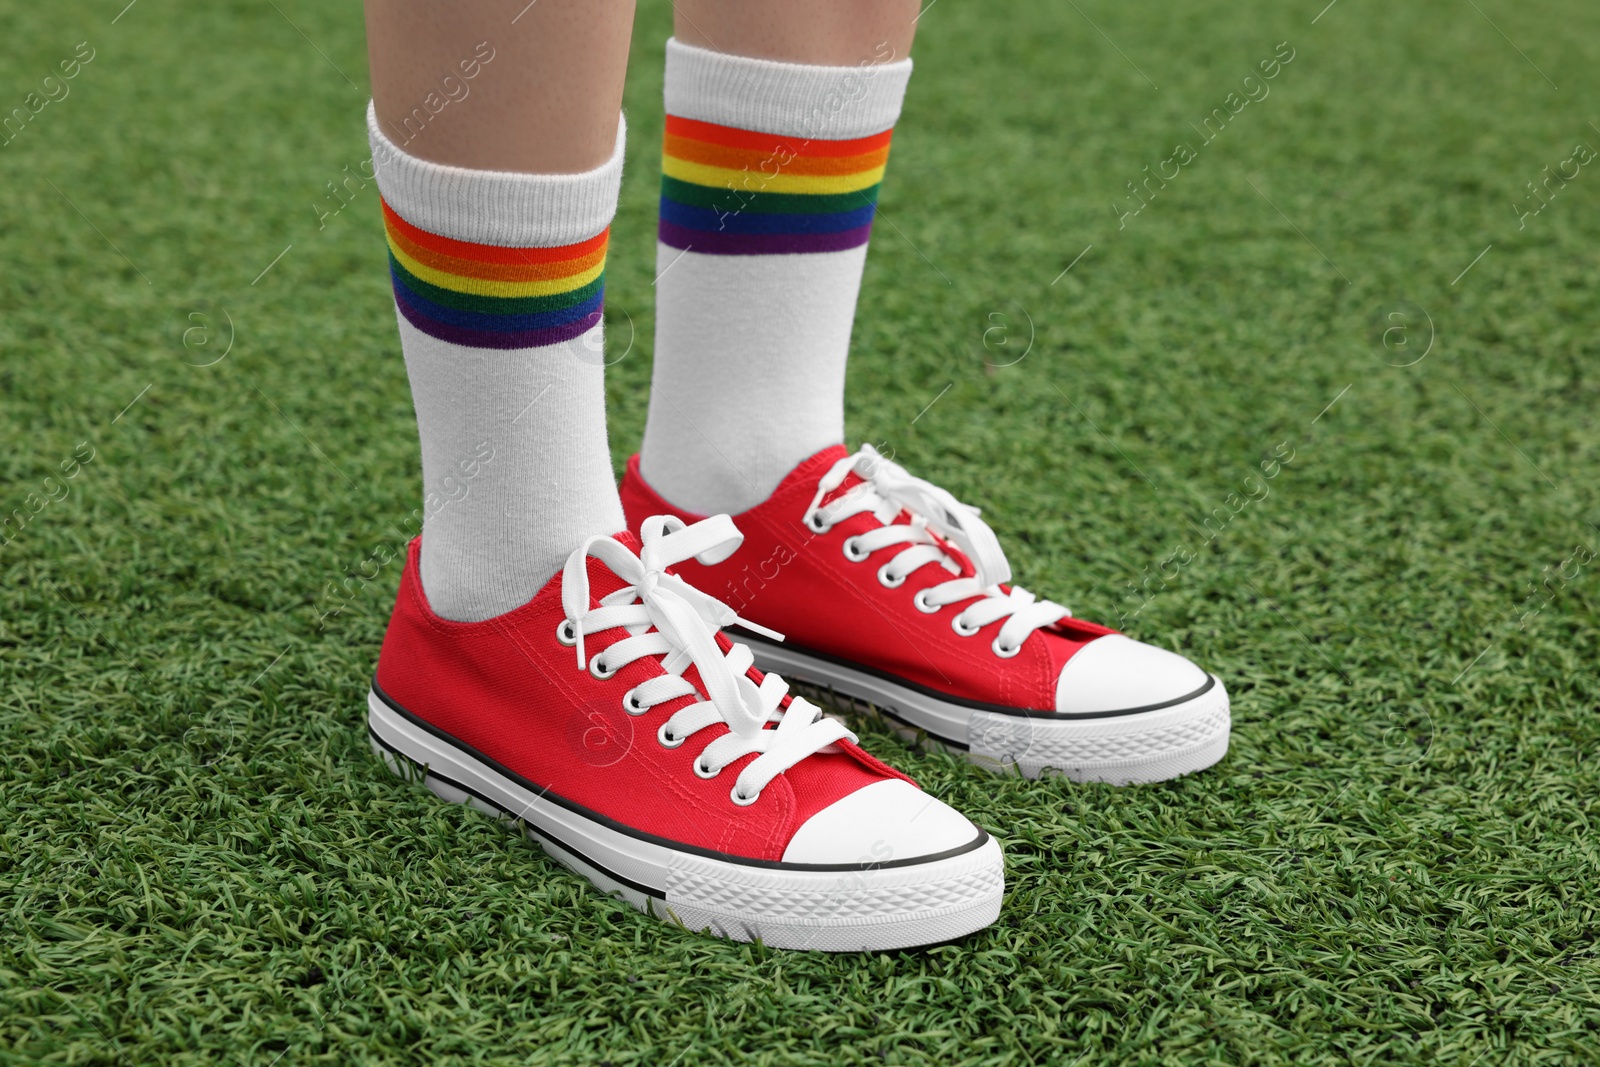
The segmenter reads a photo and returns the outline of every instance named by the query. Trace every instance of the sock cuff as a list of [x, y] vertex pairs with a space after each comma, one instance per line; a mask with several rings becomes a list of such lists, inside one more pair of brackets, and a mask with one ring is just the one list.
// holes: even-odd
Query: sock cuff
[[597, 237], [608, 228], [617, 210], [627, 125], [620, 113], [612, 158], [596, 169], [576, 174], [537, 174], [471, 169], [441, 164], [410, 155], [390, 141], [379, 127], [373, 103], [368, 102], [367, 123], [376, 180], [383, 199], [405, 222], [442, 238], [493, 246], [523, 248], [564, 246]]
[[668, 115], [779, 136], [832, 140], [858, 139], [891, 130], [898, 118], [913, 65], [909, 57], [893, 62], [868, 61], [852, 66], [824, 66], [792, 63], [730, 55], [685, 44], [673, 38], [666, 43], [665, 108]]

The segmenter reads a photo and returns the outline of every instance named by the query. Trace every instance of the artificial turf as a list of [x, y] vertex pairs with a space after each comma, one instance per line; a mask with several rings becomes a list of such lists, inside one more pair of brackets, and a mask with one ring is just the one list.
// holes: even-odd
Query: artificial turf
[[[850, 366], [848, 427], [985, 510], [1030, 588], [1190, 655], [1227, 681], [1236, 718], [1229, 757], [1205, 774], [1145, 789], [997, 779], [861, 721], [868, 743], [1003, 840], [1009, 892], [999, 924], [959, 945], [865, 957], [786, 954], [688, 935], [605, 898], [493, 823], [391, 778], [368, 753], [363, 699], [398, 574], [380, 559], [417, 503], [417, 446], [370, 183], [337, 212], [328, 190], [364, 160], [365, 53], [355, 4], [5, 2], [0, 111], [10, 113], [84, 40], [94, 57], [0, 148], [0, 518], [25, 510], [0, 552], [0, 1063], [929, 1063], [1550, 1063], [1600, 1060], [1596, 883], [1597, 424], [1597, 178], [1574, 147], [1600, 148], [1600, 9], [1579, 3], [1228, 2], [1152, 5], [938, 2], [921, 17], [914, 77], [882, 200]], [[629, 162], [609, 265], [611, 431], [618, 468], [642, 434], [649, 371], [661, 45], [669, 10], [642, 11], [628, 96]], [[1284, 42], [1293, 56], [1268, 83], [1244, 80]]]

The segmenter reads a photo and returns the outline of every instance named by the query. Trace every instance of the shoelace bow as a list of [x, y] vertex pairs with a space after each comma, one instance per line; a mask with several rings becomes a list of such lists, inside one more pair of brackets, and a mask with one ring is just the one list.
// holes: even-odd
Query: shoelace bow
[[[574, 640], [579, 668], [605, 679], [635, 660], [657, 655], [665, 672], [640, 684], [623, 697], [626, 710], [638, 716], [656, 705], [701, 692], [682, 675], [692, 664], [697, 670], [706, 697], [673, 713], [657, 734], [663, 746], [674, 747], [714, 723], [725, 723], [730, 731], [705, 746], [695, 764], [696, 773], [709, 779], [743, 755], [761, 753], [741, 771], [730, 794], [736, 804], [752, 804], [772, 778], [842, 738], [855, 742], [856, 736], [836, 720], [822, 717], [821, 709], [797, 695], [780, 711], [788, 686], [780, 676], [768, 673], [759, 686], [747, 676], [754, 659], [748, 647], [736, 642], [725, 655], [715, 637], [721, 628], [738, 625], [780, 641], [783, 636], [739, 617], [731, 607], [667, 572], [667, 568], [692, 557], [709, 566], [727, 559], [744, 539], [726, 514], [688, 525], [676, 517], [656, 516], [644, 521], [638, 555], [608, 535], [591, 537], [569, 556], [563, 572], [562, 591], [566, 636]], [[591, 606], [587, 558], [598, 559], [626, 584]], [[630, 635], [608, 646], [591, 660], [585, 654], [585, 636], [623, 627]]]
[[[810, 529], [820, 533], [857, 514], [870, 513], [884, 525], [846, 540], [845, 550], [850, 559], [860, 562], [878, 550], [900, 544], [907, 545], [879, 570], [879, 580], [890, 588], [900, 585], [912, 572], [929, 563], [938, 563], [957, 577], [919, 592], [916, 606], [930, 614], [947, 605], [977, 598], [952, 620], [957, 632], [967, 637], [993, 622], [1006, 618], [992, 645], [997, 656], [1015, 656], [1030, 633], [1071, 616], [1070, 609], [1017, 587], [1000, 588], [1011, 579], [1011, 568], [994, 532], [981, 520], [979, 510], [955, 499], [948, 491], [916, 477], [866, 443], [857, 453], [839, 459], [822, 478], [803, 519]], [[946, 543], [954, 546], [971, 561], [975, 575], [962, 576], [962, 566], [946, 549]], [[824, 506], [823, 500], [840, 487], [852, 472], [863, 480]], [[903, 510], [911, 517], [908, 523], [895, 522]]]

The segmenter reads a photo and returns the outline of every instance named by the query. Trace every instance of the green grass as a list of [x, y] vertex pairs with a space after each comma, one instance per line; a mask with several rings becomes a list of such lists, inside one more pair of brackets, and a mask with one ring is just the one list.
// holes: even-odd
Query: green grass
[[[357, 571], [416, 504], [418, 456], [371, 187], [319, 229], [325, 186], [364, 158], [365, 51], [354, 5], [139, 2], [4, 3], [0, 111], [8, 112], [85, 38], [96, 56], [0, 155], [0, 516], [22, 506], [82, 441], [95, 455], [0, 553], [0, 1063], [1107, 1063], [1543, 1063], [1592, 1061], [1600, 1044], [1596, 614], [1597, 497], [1600, 175], [1588, 166], [1520, 229], [1515, 205], [1580, 142], [1600, 149], [1600, 11], [1583, 3], [1336, 3], [1195, 5], [1036, 4], [1003, 19], [994, 5], [944, 0], [926, 12], [865, 285], [850, 377], [849, 428], [986, 509], [1027, 584], [1092, 616], [1181, 649], [1224, 677], [1234, 697], [1234, 746], [1223, 765], [1192, 779], [1139, 789], [999, 780], [862, 723], [869, 744], [1003, 839], [1010, 891], [999, 925], [957, 946], [857, 958], [789, 955], [682, 934], [604, 897], [489, 821], [391, 779], [367, 751], [362, 701], [398, 573], [385, 567], [323, 626], [330, 585]], [[642, 15], [628, 100], [632, 141], [608, 276], [612, 325], [611, 426], [619, 466], [641, 438], [649, 370], [662, 4]], [[1295, 58], [1209, 145], [1192, 129], [1286, 39]], [[1197, 155], [1123, 230], [1111, 205], [1184, 141]], [[1202, 524], [1282, 442], [1296, 457], [1210, 540]], [[1429, 327], [1411, 311], [1407, 350], [1375, 342], [1402, 298], [1431, 317], [1434, 344], [1416, 365]]]

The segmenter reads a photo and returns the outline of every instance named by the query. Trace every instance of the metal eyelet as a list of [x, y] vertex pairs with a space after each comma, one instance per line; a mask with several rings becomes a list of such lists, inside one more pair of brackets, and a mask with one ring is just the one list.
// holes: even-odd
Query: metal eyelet
[[870, 553], [860, 548], [858, 537], [850, 537], [844, 541], [842, 547], [845, 558], [850, 561], [858, 563], [864, 561], [869, 557]]
[[886, 588], [897, 588], [903, 584], [907, 578], [904, 574], [897, 577], [893, 576], [888, 573], [891, 564], [885, 564], [877, 573], [878, 582]]
[[964, 613], [958, 613], [952, 620], [952, 627], [955, 633], [963, 637], [969, 637], [975, 635], [980, 631], [981, 627], [971, 624], [969, 620], [965, 619]]
[[697, 776], [703, 779], [709, 779], [717, 777], [720, 773], [721, 767], [714, 771], [710, 771], [703, 766], [701, 758], [697, 758], [693, 764], [694, 771]]
[[805, 524], [812, 532], [820, 535], [825, 534], [831, 531], [832, 525], [825, 522], [819, 512], [813, 511], [806, 516]]
[[997, 635], [991, 646], [993, 653], [1001, 658], [1012, 658], [1019, 654], [1022, 648], [1021, 644], [1007, 647], [1001, 644], [1000, 637]]
[[603, 653], [590, 657], [589, 664], [589, 671], [594, 678], [604, 681], [616, 674], [616, 669], [607, 670], [603, 664]]
[[760, 799], [760, 790], [745, 799], [741, 793], [737, 781], [730, 792], [730, 798], [733, 803], [738, 806], [750, 806]]
[[564, 619], [558, 626], [556, 630], [556, 638], [560, 644], [569, 647], [575, 646], [577, 639], [576, 631], [571, 621]]
[[918, 592], [915, 596], [913, 602], [915, 607], [922, 612], [929, 614], [935, 614], [942, 610], [942, 605], [935, 604], [927, 599], [929, 590], [925, 589]]
[[650, 709], [637, 702], [637, 687], [628, 691], [622, 699], [623, 708], [626, 713], [633, 716], [639, 716], [644, 714]]
[[657, 738], [662, 747], [669, 749], [673, 749], [682, 745], [686, 739], [673, 737], [668, 730], [669, 723], [663, 723], [658, 730]]

